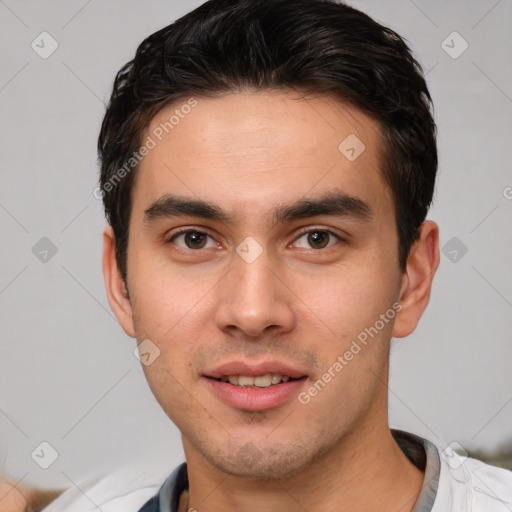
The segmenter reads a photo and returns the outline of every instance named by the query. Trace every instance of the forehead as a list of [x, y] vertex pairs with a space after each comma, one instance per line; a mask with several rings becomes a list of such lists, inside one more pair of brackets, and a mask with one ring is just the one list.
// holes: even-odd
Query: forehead
[[381, 132], [378, 123], [355, 107], [328, 96], [305, 99], [292, 92], [233, 93], [214, 98], [186, 97], [167, 106], [154, 117], [142, 139], [143, 143], [151, 138], [153, 147], [144, 158], [137, 172], [132, 198], [143, 209], [166, 193], [176, 193], [225, 203], [227, 209], [254, 214], [252, 207], [268, 210], [271, 202], [323, 194], [335, 188], [343, 190], [372, 204], [375, 210], [389, 211], [391, 205], [391, 193], [382, 176]]

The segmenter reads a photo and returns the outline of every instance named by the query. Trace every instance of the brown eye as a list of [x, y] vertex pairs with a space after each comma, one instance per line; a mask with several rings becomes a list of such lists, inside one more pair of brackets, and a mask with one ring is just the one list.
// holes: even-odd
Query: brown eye
[[328, 233], [320, 231], [314, 231], [309, 233], [307, 238], [308, 242], [313, 248], [318, 249], [324, 248], [329, 242], [329, 237]]
[[197, 232], [189, 232], [184, 235], [184, 239], [186, 244], [189, 248], [195, 249], [204, 247], [206, 242], [206, 238], [205, 234]]
[[[328, 230], [313, 229], [312, 231], [311, 229], [302, 233], [297, 239], [295, 243], [299, 248], [312, 249], [323, 249], [328, 248], [335, 244], [338, 241], [344, 241], [340, 236]], [[302, 241], [302, 245], [298, 242], [301, 240], [307, 240], [305, 245]]]
[[205, 248], [209, 237], [209, 235], [203, 232], [191, 230], [184, 230], [173, 235], [169, 241], [176, 243], [176, 240], [183, 238], [184, 245], [180, 244], [175, 244], [182, 248], [195, 250]]

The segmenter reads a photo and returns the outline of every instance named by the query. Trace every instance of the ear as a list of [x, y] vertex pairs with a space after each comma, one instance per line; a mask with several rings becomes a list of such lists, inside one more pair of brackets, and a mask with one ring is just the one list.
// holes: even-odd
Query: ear
[[105, 229], [103, 233], [103, 256], [102, 260], [103, 272], [107, 296], [110, 306], [126, 334], [131, 337], [135, 337], [132, 306], [126, 292], [125, 285], [120, 273], [117, 262], [115, 236], [112, 228], [109, 224]]
[[438, 267], [440, 259], [439, 248], [439, 229], [436, 223], [432, 221], [425, 221], [420, 227], [420, 236], [411, 249], [404, 274], [403, 273], [399, 301], [402, 306], [395, 319], [392, 336], [397, 338], [406, 337], [414, 331], [429, 301], [433, 278]]

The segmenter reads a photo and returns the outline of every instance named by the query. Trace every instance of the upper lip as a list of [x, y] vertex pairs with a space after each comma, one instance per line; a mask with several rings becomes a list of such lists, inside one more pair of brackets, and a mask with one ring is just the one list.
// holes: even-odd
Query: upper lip
[[286, 364], [278, 361], [269, 361], [258, 363], [259, 364], [239, 361], [231, 361], [223, 364], [213, 369], [208, 371], [204, 374], [205, 376], [218, 379], [224, 376], [250, 376], [254, 377], [269, 374], [278, 374], [284, 376], [288, 376], [293, 379], [304, 377], [305, 373]]

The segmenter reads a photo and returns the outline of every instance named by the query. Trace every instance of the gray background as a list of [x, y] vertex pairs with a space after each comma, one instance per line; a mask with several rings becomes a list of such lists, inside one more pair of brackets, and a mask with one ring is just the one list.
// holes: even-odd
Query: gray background
[[[0, 66], [1, 152], [0, 224], [2, 233], [0, 277], [0, 467], [24, 483], [68, 486], [85, 475], [141, 458], [175, 466], [183, 457], [178, 431], [159, 408], [146, 383], [138, 360], [134, 356], [135, 341], [125, 336], [109, 309], [101, 272], [101, 234], [104, 223], [101, 203], [93, 195], [97, 177], [95, 145], [101, 119], [115, 73], [133, 54], [143, 38], [198, 5], [199, 1], [46, 1], [0, 0]], [[416, 332], [408, 338], [393, 341], [390, 389], [391, 425], [418, 433], [442, 445], [455, 441], [465, 448], [493, 448], [512, 437], [512, 226], [512, 180], [510, 150], [512, 142], [511, 1], [365, 1], [353, 0], [353, 4], [406, 37], [424, 67], [434, 100], [439, 131], [440, 168], [435, 202], [429, 216], [440, 225], [442, 248], [449, 242], [434, 281], [432, 300]], [[30, 455], [43, 441], [50, 443], [60, 455], [48, 469], [41, 469]], [[43, 60], [30, 46], [44, 30], [50, 33], [60, 46], [49, 58]], [[40, 262], [45, 248], [44, 236], [57, 247], [57, 253]], [[470, 46], [455, 59], [464, 42], [453, 33], [457, 31]], [[462, 256], [462, 243], [468, 251]]]

